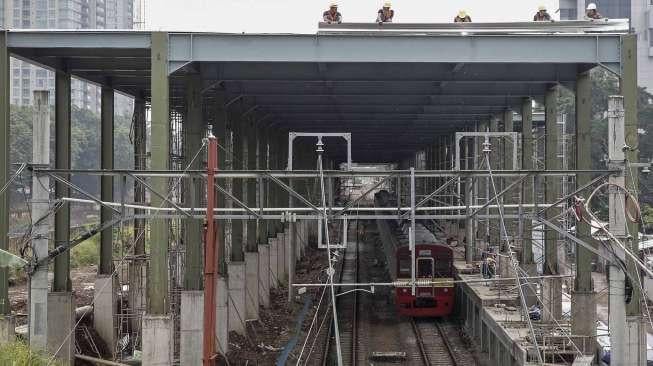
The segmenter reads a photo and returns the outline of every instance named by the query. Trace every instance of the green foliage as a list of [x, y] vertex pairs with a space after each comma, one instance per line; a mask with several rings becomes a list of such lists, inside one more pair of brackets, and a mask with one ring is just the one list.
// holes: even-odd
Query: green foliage
[[0, 347], [0, 365], [5, 366], [42, 366], [51, 365], [55, 366], [62, 365], [58, 362], [49, 362], [49, 356], [43, 353], [32, 351], [25, 343], [17, 341]]
[[97, 265], [99, 262], [99, 235], [96, 235], [74, 247], [71, 251], [71, 268], [85, 267], [93, 265]]

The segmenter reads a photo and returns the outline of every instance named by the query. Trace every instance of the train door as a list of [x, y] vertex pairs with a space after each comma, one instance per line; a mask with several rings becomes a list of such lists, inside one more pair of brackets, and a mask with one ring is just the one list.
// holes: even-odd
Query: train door
[[[434, 276], [434, 265], [435, 267], [434, 259], [429, 257], [418, 257], [417, 260], [417, 279], [427, 279], [432, 281]], [[418, 296], [423, 297], [434, 297], [434, 286], [420, 286], [418, 292]]]

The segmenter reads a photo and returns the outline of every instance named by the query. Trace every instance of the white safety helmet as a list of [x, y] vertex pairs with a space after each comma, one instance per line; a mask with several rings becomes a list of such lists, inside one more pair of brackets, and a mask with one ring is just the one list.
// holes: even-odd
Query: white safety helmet
[[596, 10], [597, 8], [596, 4], [594, 3], [590, 3], [589, 5], [588, 3], [587, 10]]
[[331, 2], [330, 4], [330, 8], [335, 8], [333, 7], [337, 8], [338, 7], [338, 3], [336, 2]]
[[391, 8], [392, 5], [390, 1], [386, 1], [385, 3], [384, 1], [383, 8]]
[[541, 5], [538, 7], [538, 11], [544, 11], [546, 10], [546, 6], [545, 5]]

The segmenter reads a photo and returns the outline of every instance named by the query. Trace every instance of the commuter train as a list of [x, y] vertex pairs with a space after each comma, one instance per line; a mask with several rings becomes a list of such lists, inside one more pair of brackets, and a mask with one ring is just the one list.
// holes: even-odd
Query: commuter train
[[[430, 231], [421, 223], [416, 223], [415, 238], [415, 274], [417, 285], [413, 296], [412, 286], [408, 285], [412, 277], [411, 258], [408, 235], [410, 225], [409, 221], [399, 222], [395, 219], [377, 219], [377, 224], [387, 260], [389, 271], [393, 281], [399, 283], [396, 287], [394, 296], [398, 314], [413, 317], [444, 317], [452, 314], [454, 308], [455, 290], [453, 282], [453, 262], [454, 256], [452, 248], [447, 244], [444, 234], [439, 232], [435, 234]], [[375, 194], [375, 207], [392, 207], [392, 197], [387, 191], [382, 190]], [[386, 212], [377, 212], [377, 215], [391, 212], [396, 214], [396, 210], [390, 209]], [[429, 281], [429, 284], [419, 284], [420, 281]], [[406, 286], [400, 283], [405, 282]]]

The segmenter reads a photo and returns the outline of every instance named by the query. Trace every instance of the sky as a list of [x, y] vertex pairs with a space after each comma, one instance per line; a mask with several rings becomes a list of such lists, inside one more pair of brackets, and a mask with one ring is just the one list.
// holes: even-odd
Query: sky
[[[242, 33], [315, 33], [323, 11], [329, 7], [329, 1], [319, 0], [145, 0], [146, 26], [152, 30], [226, 32]], [[558, 19], [558, 0], [396, 0], [391, 2], [395, 11], [395, 22], [451, 22], [459, 10], [465, 9], [474, 22], [526, 21], [531, 20], [539, 5], [545, 5], [554, 19]], [[383, 0], [341, 0], [337, 2], [345, 22], [371, 22], [375, 20], [376, 13], [383, 3]]]

